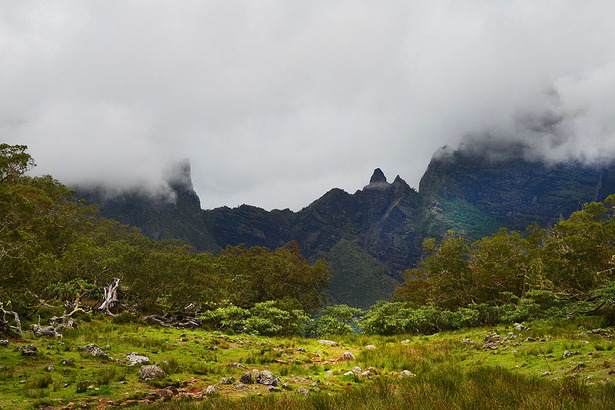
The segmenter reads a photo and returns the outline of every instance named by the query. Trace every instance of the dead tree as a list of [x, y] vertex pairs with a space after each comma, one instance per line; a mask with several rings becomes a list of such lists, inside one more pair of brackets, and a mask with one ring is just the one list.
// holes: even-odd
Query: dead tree
[[[14, 330], [15, 330], [20, 334], [18, 335], [22, 335], [22, 328], [20, 319], [18, 313], [14, 311], [10, 310], [5, 310], [4, 307], [4, 303], [0, 301], [0, 313], [2, 313], [3, 317], [3, 322], [7, 325], [9, 329]], [[13, 315], [14, 319], [15, 325], [10, 325], [7, 320], [6, 318], [6, 314]]]
[[109, 284], [108, 287], [103, 289], [104, 293], [104, 299], [102, 304], [98, 308], [99, 311], [102, 311], [108, 315], [115, 316], [109, 309], [119, 302], [117, 295], [117, 291], [118, 293], [120, 278], [115, 278], [113, 283]]
[[[64, 336], [59, 332], [66, 328], [77, 328], [73, 320], [69, 318], [76, 313], [81, 312], [86, 312], [79, 305], [79, 298], [78, 296], [72, 304], [67, 301], [66, 306], [67, 308], [64, 314], [60, 317], [53, 316], [50, 320], [50, 325], [45, 327], [41, 327], [40, 316], [39, 317], [38, 324], [31, 325], [31, 329], [35, 336], [43, 336], [52, 335], [57, 338], [61, 338]], [[72, 311], [68, 312], [69, 308]]]

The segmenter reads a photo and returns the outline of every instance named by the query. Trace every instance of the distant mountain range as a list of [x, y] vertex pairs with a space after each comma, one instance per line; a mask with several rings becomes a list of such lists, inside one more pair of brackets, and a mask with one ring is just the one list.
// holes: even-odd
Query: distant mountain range
[[305, 257], [311, 261], [324, 258], [328, 261], [333, 275], [329, 291], [329, 303], [343, 303], [358, 307], [368, 307], [378, 300], [387, 299], [401, 280], [401, 273], [406, 269], [414, 267], [423, 255], [422, 242], [427, 237], [439, 237], [450, 228], [474, 240], [493, 233], [501, 227], [523, 231], [533, 221], [545, 227], [581, 208], [585, 202], [601, 201], [615, 191], [615, 165], [590, 165], [574, 162], [549, 165], [539, 161], [531, 161], [518, 156], [493, 155], [489, 148], [465, 147], [456, 150], [445, 147], [435, 153], [420, 183], [418, 193], [398, 176], [390, 184], [381, 169], [376, 169], [367, 185], [353, 194], [334, 188], [300, 211], [282, 210], [268, 211], [248, 205], [202, 210], [199, 199], [192, 187], [189, 164], [183, 162], [169, 182], [177, 196], [175, 202], [153, 199], [135, 191], [109, 197], [102, 188], [76, 188], [78, 196], [90, 203], [97, 203], [103, 216], [140, 228], [144, 234], [152, 239], [179, 239], [198, 250], [216, 253], [230, 245], [264, 246], [273, 249], [295, 239], [301, 246]]

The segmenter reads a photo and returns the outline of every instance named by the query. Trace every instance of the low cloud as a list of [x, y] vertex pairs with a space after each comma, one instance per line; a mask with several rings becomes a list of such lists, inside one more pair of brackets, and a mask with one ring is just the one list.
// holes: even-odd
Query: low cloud
[[174, 2], [104, 1], [40, 1], [0, 2], [0, 140], [28, 145], [39, 166], [35, 172], [50, 173], [67, 184], [101, 184], [118, 189], [134, 188], [165, 195], [169, 168], [181, 158], [190, 158], [195, 188], [205, 208], [246, 203], [269, 208], [301, 208], [334, 186], [352, 192], [365, 186], [374, 168], [380, 167], [388, 175], [398, 174], [415, 187], [436, 148], [448, 144], [452, 148], [476, 138], [516, 143], [541, 161], [604, 161], [615, 157], [615, 46], [614, 3], [603, 1], [492, 1], [460, 2], [452, 0], [378, 3], [367, 1]]

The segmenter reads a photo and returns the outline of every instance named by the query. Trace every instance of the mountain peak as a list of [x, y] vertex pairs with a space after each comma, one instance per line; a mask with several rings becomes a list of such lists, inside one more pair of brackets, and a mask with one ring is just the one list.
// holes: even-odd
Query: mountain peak
[[387, 182], [387, 180], [384, 174], [380, 168], [376, 168], [373, 173], [370, 179], [370, 184], [388, 183]]

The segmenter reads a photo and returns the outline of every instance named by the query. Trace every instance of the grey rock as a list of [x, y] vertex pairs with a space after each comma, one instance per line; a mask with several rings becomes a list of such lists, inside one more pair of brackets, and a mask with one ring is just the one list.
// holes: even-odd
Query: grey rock
[[5, 347], [9, 345], [9, 340], [0, 340], [0, 346]]
[[580, 355], [580, 352], [578, 351], [573, 352], [566, 350], [565, 350], [562, 355], [562, 358], [566, 358], [571, 357], [576, 355]]
[[226, 364], [229, 367], [234, 367], [240, 369], [247, 369], [247, 367], [239, 363], [234, 362]]
[[155, 365], [143, 365], [139, 370], [140, 377], [144, 379], [153, 379], [162, 377], [166, 376], [166, 372], [163, 371], [159, 366]]
[[219, 388], [217, 386], [213, 385], [209, 385], [206, 389], [203, 394], [206, 396], [210, 396], [214, 395], [218, 392]]
[[125, 358], [129, 361], [128, 366], [134, 366], [140, 364], [145, 364], [150, 362], [150, 358], [144, 355], [141, 355], [135, 352], [130, 352]]
[[230, 377], [226, 378], [226, 377], [219, 380], [220, 384], [225, 385], [227, 385], [235, 383], [235, 379], [234, 377]]
[[400, 377], [416, 377], [416, 374], [415, 374], [408, 370], [402, 370], [400, 373]]
[[88, 352], [91, 356], [105, 359], [109, 359], [109, 357], [103, 349], [98, 346], [94, 344], [89, 344], [78, 348], [78, 350]]
[[257, 383], [264, 385], [279, 386], [281, 385], [279, 378], [274, 375], [268, 370], [264, 370], [259, 372], [258, 373], [255, 377]]
[[18, 348], [23, 356], [35, 356], [37, 353], [37, 349], [35, 346], [31, 345], [26, 345]]
[[240, 382], [244, 384], [252, 384], [255, 382], [255, 378], [252, 372], [245, 372], [240, 378]]
[[353, 361], [357, 359], [355, 357], [351, 352], [347, 351], [338, 359], [337, 358], [337, 362], [340, 362]]
[[322, 340], [318, 340], [318, 343], [324, 345], [333, 347], [337, 346], [337, 343], [335, 342], [334, 341], [321, 339]]
[[52, 372], [56, 371], [55, 370], [55, 367], [54, 366], [50, 364], [50, 365], [47, 366], [47, 371]]

